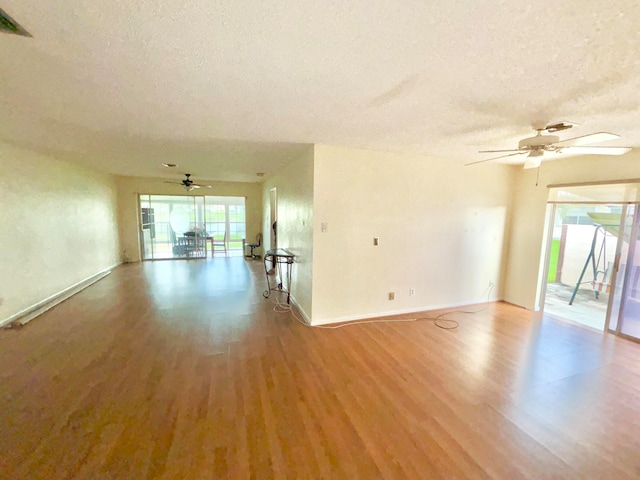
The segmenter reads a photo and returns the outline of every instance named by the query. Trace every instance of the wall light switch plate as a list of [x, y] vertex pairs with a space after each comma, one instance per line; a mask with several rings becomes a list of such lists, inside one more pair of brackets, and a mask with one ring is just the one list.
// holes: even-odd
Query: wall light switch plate
[[324, 222], [322, 222], [321, 225], [321, 232], [326, 233], [328, 230], [328, 223]]
[[378, 246], [379, 244], [379, 237], [374, 237], [373, 240], [373, 244], [374, 246]]

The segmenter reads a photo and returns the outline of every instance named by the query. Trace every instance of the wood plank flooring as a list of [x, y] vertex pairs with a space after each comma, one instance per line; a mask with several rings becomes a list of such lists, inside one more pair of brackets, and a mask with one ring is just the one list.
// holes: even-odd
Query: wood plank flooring
[[372, 324], [332, 330], [313, 329], [299, 324], [287, 313], [279, 315], [261, 294], [265, 287], [261, 264], [239, 258], [219, 258], [202, 261], [159, 262], [121, 266], [109, 276], [18, 330], [0, 330], [0, 479], [486, 479], [640, 479], [640, 345], [498, 302], [475, 314], [452, 314], [461, 324], [454, 332], [437, 328], [430, 322]]

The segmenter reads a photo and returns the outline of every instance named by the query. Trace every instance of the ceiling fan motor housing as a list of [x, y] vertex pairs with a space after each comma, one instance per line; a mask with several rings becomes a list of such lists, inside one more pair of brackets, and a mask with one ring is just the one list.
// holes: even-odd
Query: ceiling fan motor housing
[[182, 180], [182, 184], [186, 187], [190, 187], [193, 182], [190, 178], [191, 174], [187, 173], [185, 175], [186, 179]]
[[519, 142], [518, 149], [523, 150], [531, 150], [546, 149], [544, 148], [550, 146], [559, 141], [559, 137], [555, 135], [536, 135], [536, 136], [523, 139]]

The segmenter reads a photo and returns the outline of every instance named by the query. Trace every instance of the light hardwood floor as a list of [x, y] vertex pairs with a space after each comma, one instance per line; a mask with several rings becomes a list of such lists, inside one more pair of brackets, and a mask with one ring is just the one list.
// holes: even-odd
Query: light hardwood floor
[[0, 330], [0, 476], [4, 479], [389, 479], [488, 478], [511, 479], [640, 479], [640, 345], [499, 303], [473, 315], [455, 314], [461, 325], [453, 332], [437, 328], [430, 322], [353, 326], [336, 330], [311, 329], [298, 323], [288, 314], [277, 314], [261, 295], [265, 286], [260, 263], [235, 257], [201, 261], [156, 262], [119, 267], [108, 277], [18, 330]]

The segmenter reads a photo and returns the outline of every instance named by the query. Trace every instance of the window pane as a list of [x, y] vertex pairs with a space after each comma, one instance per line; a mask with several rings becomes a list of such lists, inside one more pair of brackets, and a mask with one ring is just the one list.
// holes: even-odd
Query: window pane
[[242, 247], [242, 240], [245, 236], [246, 227], [245, 224], [245, 206], [243, 197], [218, 197], [206, 196], [205, 201], [206, 209], [205, 207], [207, 231], [210, 235], [215, 236], [217, 241], [223, 239], [226, 230], [230, 249], [236, 249], [240, 250]]

